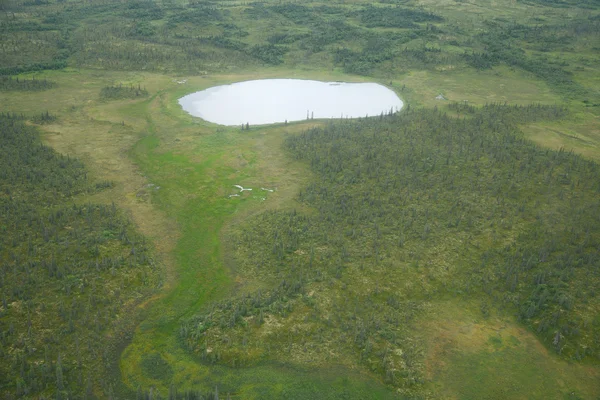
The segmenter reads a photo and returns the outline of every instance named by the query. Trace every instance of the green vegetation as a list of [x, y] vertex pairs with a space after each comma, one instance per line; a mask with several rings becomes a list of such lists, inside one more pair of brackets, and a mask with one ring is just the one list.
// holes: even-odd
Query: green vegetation
[[[0, 370], [0, 395], [4, 398], [286, 399], [449, 398], [597, 398], [600, 394], [599, 248], [600, 72], [600, 13], [597, 2], [566, 0], [320, 2], [146, 1], [13, 0], [0, 3]], [[273, 77], [345, 81], [377, 81], [397, 92], [407, 104], [401, 113], [354, 121], [306, 121], [269, 126], [221, 127], [192, 118], [181, 110], [176, 99], [197, 90], [238, 81]], [[230, 199], [236, 184], [255, 189]]]
[[[465, 53], [465, 58], [470, 66], [480, 69], [490, 68], [501, 63], [522, 68], [524, 70], [534, 74], [554, 88], [561, 94], [568, 96], [579, 96], [585, 93], [584, 89], [572, 79], [572, 73], [562, 68], [569, 65], [564, 61], [557, 61], [549, 59], [544, 53], [558, 50], [567, 45], [572, 45], [577, 34], [593, 32], [600, 28], [590, 20], [578, 24], [557, 29], [557, 27], [533, 27], [516, 24], [508, 26], [494, 22], [489, 22], [485, 33], [480, 35], [480, 39], [486, 50], [481, 53]], [[531, 57], [516, 43], [520, 41], [525, 43], [527, 47], [532, 46], [541, 53], [535, 57]]]
[[122, 85], [114, 86], [110, 85], [103, 88], [100, 93], [100, 98], [104, 100], [127, 99], [134, 99], [140, 97], [144, 97], [148, 96], [147, 90], [139, 85], [136, 87], [131, 86], [127, 87], [123, 87]]
[[[166, 2], [140, 1], [123, 3], [107, 1], [93, 4], [69, 1], [43, 4], [13, 2], [1, 20], [0, 67], [4, 74], [47, 69], [58, 69], [70, 65], [81, 67], [98, 67], [115, 70], [178, 71], [192, 73], [202, 73], [280, 64], [314, 69], [330, 67], [332, 53], [336, 54], [334, 64], [353, 74], [387, 77], [413, 69], [459, 68], [469, 65], [479, 69], [491, 68], [502, 63], [528, 71], [553, 86], [561, 95], [580, 96], [588, 89], [573, 80], [572, 63], [580, 64], [593, 48], [593, 41], [600, 31], [596, 10], [589, 4], [579, 4], [588, 12], [575, 13], [566, 20], [559, 13], [541, 6], [512, 7], [515, 12], [510, 19], [483, 14], [477, 21], [456, 17], [454, 10], [442, 7], [435, 11], [409, 3], [397, 4], [365, 3], [326, 5], [306, 3], [252, 3], [245, 5], [227, 2]], [[542, 15], [534, 15], [539, 8]]]
[[430, 22], [442, 22], [442, 18], [430, 12], [425, 12], [420, 10], [416, 10], [404, 7], [378, 7], [370, 5], [360, 10], [357, 14], [362, 24], [367, 27], [409, 28], [419, 28], [415, 23]]
[[9, 76], [0, 76], [0, 90], [5, 91], [38, 91], [50, 89], [56, 86], [56, 83], [45, 79], [41, 80], [34, 79], [19, 79], [19, 77], [13, 78]]
[[0, 120], [0, 258], [1, 323], [0, 328], [0, 391], [7, 396], [36, 398], [43, 397], [65, 397], [88, 398], [98, 386], [108, 389], [109, 381], [103, 377], [114, 362], [120, 338], [110, 339], [106, 335], [120, 334], [121, 316], [139, 300], [158, 286], [158, 275], [144, 238], [135, 233], [128, 220], [113, 206], [73, 203], [77, 194], [95, 192], [109, 185], [102, 182], [92, 185], [86, 180], [86, 172], [81, 162], [59, 154], [39, 142], [38, 131], [15, 116], [1, 115]]
[[[216, 304], [184, 325], [181, 331], [189, 347], [207, 362], [234, 366], [252, 365], [264, 359], [293, 360], [307, 366], [334, 362], [364, 365], [388, 383], [411, 393], [423, 385], [422, 342], [414, 331], [415, 316], [435, 305], [436, 299], [450, 294], [481, 299], [484, 317], [490, 305], [514, 312], [557, 352], [574, 359], [597, 358], [600, 347], [596, 292], [600, 282], [597, 272], [599, 238], [598, 165], [571, 154], [540, 149], [523, 140], [513, 123], [560, 117], [565, 111], [557, 107], [510, 107], [491, 105], [481, 109], [453, 107], [471, 115], [459, 120], [436, 111], [407, 112], [396, 116], [345, 123], [333, 123], [286, 139], [286, 146], [293, 156], [309, 163], [317, 178], [299, 193], [299, 200], [315, 213], [291, 211], [269, 212], [247, 221], [232, 239], [236, 253], [236, 267], [243, 280], [258, 279], [271, 285]], [[404, 281], [422, 282], [411, 289], [398, 290]], [[460, 259], [460, 269], [447, 261]]]

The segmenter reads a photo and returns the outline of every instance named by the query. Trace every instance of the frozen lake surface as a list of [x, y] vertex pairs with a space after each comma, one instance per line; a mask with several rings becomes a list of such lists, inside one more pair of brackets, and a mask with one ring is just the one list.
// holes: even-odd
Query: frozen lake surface
[[240, 82], [233, 84], [213, 87], [180, 98], [179, 103], [183, 109], [192, 115], [220, 125], [237, 125], [246, 124], [255, 125], [304, 120], [308, 118], [352, 118], [378, 115], [400, 110], [403, 105], [402, 100], [391, 90], [381, 85], [374, 83], [323, 82], [310, 80], [290, 79], [266, 79]]

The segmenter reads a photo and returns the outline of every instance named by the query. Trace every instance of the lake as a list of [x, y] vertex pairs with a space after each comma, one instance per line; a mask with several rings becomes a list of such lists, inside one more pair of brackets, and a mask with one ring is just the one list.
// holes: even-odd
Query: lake
[[244, 124], [256, 125], [296, 121], [316, 118], [352, 118], [378, 115], [400, 110], [403, 106], [402, 100], [391, 90], [379, 84], [369, 83], [324, 82], [311, 80], [289, 79], [264, 79], [248, 81], [213, 87], [180, 98], [179, 103], [183, 109], [192, 115], [217, 124], [234, 126]]

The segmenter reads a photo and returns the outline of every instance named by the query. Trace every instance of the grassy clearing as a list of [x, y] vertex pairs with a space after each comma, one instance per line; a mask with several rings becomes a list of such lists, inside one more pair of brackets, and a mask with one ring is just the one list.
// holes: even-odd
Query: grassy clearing
[[453, 399], [509, 398], [514, 399], [589, 399], [598, 397], [597, 383], [600, 378], [598, 369], [587, 365], [573, 364], [559, 359], [542, 346], [532, 334], [515, 323], [511, 317], [498, 312], [484, 319], [476, 302], [445, 301], [437, 304], [431, 310], [421, 321], [421, 329], [426, 334], [428, 342], [426, 360], [428, 378], [434, 383], [436, 398]]
[[[528, 74], [513, 70], [507, 67], [501, 67], [493, 70], [477, 71], [478, 72], [460, 70], [441, 72], [423, 71], [413, 72], [402, 78], [394, 86], [398, 87], [405, 85], [411, 91], [410, 100], [414, 103], [427, 107], [442, 106], [449, 102], [466, 102], [476, 105], [483, 105], [492, 103], [525, 104], [537, 103], [544, 104], [557, 104], [561, 102], [561, 98], [551, 92], [549, 88], [542, 82], [531, 80]], [[448, 100], [446, 101], [435, 100], [440, 93]]]
[[598, 147], [600, 143], [600, 121], [598, 117], [588, 114], [578, 118], [574, 118], [570, 120], [551, 124], [547, 123], [542, 123], [530, 125], [524, 128], [524, 133], [532, 140], [540, 145], [555, 149], [563, 148], [567, 150], [576, 152], [596, 161], [600, 161], [600, 155], [598, 151]]

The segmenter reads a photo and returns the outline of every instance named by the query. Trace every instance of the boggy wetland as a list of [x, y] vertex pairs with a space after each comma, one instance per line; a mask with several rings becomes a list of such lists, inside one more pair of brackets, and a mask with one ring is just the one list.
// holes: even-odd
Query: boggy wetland
[[0, 399], [597, 399], [600, 395], [600, 9], [592, 0], [316, 2], [154, 1], [9, 0], [0, 5]]

